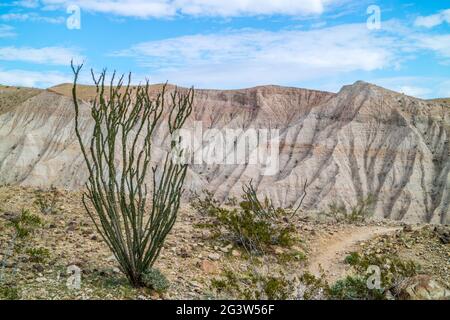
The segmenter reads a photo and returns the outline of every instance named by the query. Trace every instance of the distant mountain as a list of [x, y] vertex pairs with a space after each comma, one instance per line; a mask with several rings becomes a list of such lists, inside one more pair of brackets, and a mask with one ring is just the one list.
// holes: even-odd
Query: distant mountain
[[439, 103], [443, 103], [448, 105], [449, 107], [450, 105], [450, 98], [441, 98], [437, 99], [433, 99], [429, 101], [431, 101]]
[[[190, 165], [186, 186], [187, 191], [212, 190], [219, 199], [241, 194], [242, 183], [253, 179], [259, 193], [270, 197], [276, 205], [286, 206], [295, 205], [303, 194], [303, 185], [308, 181], [307, 194], [303, 206], [303, 210], [323, 210], [333, 202], [342, 203], [349, 207], [356, 204], [357, 200], [372, 195], [376, 200], [372, 208], [377, 216], [399, 220], [449, 223], [450, 183], [449, 175], [450, 163], [449, 158], [450, 110], [444, 101], [427, 101], [408, 96], [360, 81], [344, 87], [337, 93], [273, 86], [267, 86], [238, 90], [196, 90], [195, 109], [185, 128], [192, 128], [195, 121], [201, 121], [204, 130], [232, 128], [239, 129], [280, 129], [279, 168], [272, 176], [261, 176], [258, 166], [244, 164], [230, 165]], [[74, 110], [70, 95], [71, 85], [65, 84], [45, 90], [20, 88], [16, 90], [0, 88], [0, 183], [40, 186], [46, 187], [53, 185], [69, 188], [81, 188], [87, 176], [74, 133]], [[92, 127], [89, 117], [89, 102], [95, 95], [94, 87], [84, 86], [79, 88], [81, 100], [83, 132], [87, 140]], [[167, 128], [161, 126], [156, 130], [154, 138], [154, 164], [161, 162], [167, 142]], [[156, 93], [158, 85], [152, 88]]]

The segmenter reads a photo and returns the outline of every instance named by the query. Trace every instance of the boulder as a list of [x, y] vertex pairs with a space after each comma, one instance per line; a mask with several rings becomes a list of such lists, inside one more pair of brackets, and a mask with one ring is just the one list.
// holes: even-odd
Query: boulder
[[419, 275], [407, 279], [399, 286], [398, 291], [398, 295], [400, 299], [405, 300], [450, 300], [450, 290], [443, 284], [438, 281], [427, 275]]
[[208, 274], [213, 274], [218, 273], [219, 269], [218, 264], [215, 262], [207, 260], [204, 260], [200, 262], [199, 261], [198, 265], [202, 271]]

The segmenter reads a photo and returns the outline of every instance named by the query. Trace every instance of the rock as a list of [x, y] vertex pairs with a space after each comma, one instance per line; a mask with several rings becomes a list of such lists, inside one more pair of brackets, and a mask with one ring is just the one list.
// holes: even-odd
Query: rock
[[284, 252], [283, 248], [277, 246], [272, 249], [274, 249], [274, 253], [277, 255], [282, 255], [285, 251]]
[[450, 299], [450, 290], [441, 283], [427, 275], [420, 275], [413, 277], [406, 280], [397, 288], [399, 298], [403, 300], [445, 300]]
[[20, 215], [19, 213], [7, 211], [2, 214], [2, 218], [8, 221], [12, 221], [11, 222], [18, 220], [16, 219], [19, 219]]
[[161, 298], [160, 294], [158, 292], [154, 291], [153, 290], [150, 294], [150, 298], [153, 300], [160, 300]]
[[236, 250], [232, 250], [231, 255], [234, 257], [240, 257], [241, 255], [240, 251]]
[[210, 239], [212, 234], [211, 231], [207, 230], [202, 230], [200, 237], [201, 239], [206, 240]]
[[67, 228], [66, 230], [72, 232], [76, 230], [77, 230], [77, 223], [74, 221], [72, 221], [68, 223]]
[[184, 247], [182, 248], [181, 248], [179, 253], [178, 255], [183, 258], [189, 258], [191, 256], [188, 249]]
[[111, 270], [115, 273], [120, 274], [121, 272], [119, 268], [115, 267]]
[[38, 264], [34, 264], [33, 267], [33, 268], [35, 271], [40, 273], [44, 272], [44, 267], [42, 265]]
[[200, 262], [199, 261], [198, 265], [202, 271], [208, 274], [213, 274], [218, 273], [219, 269], [218, 264], [215, 262], [207, 260], [204, 260]]
[[234, 247], [232, 246], [234, 245], [230, 244], [224, 247], [220, 248], [220, 252], [221, 251], [225, 253], [227, 253]]
[[411, 232], [413, 231], [412, 226], [407, 224], [407, 225], [404, 226], [403, 229], [404, 232]]
[[216, 253], [212, 253], [208, 255], [208, 258], [214, 261], [220, 260], [220, 256], [221, 258], [220, 254]]
[[450, 227], [446, 226], [436, 226], [434, 229], [435, 234], [436, 234], [443, 244], [449, 244], [450, 242]]

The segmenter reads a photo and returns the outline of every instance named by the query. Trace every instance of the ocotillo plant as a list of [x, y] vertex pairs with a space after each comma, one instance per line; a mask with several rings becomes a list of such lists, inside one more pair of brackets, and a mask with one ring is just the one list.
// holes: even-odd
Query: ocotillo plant
[[[150, 94], [150, 87], [148, 83], [134, 87], [130, 85], [131, 74], [124, 85], [124, 75], [115, 82], [115, 72], [112, 76], [109, 86], [105, 86], [106, 70], [97, 77], [91, 70], [92, 77], [96, 87], [96, 96], [91, 105], [91, 115], [94, 127], [86, 142], [81, 133], [79, 101], [77, 97], [77, 81], [82, 65], [77, 67], [72, 64], [74, 79], [72, 92], [75, 109], [75, 131], [89, 174], [82, 200], [85, 208], [100, 234], [118, 261], [121, 269], [132, 285], [138, 287], [143, 286], [143, 275], [151, 269], [161, 250], [164, 242], [175, 222], [180, 203], [187, 165], [178, 163], [168, 151], [162, 170], [152, 167], [152, 191], [150, 197], [146, 182], [148, 177], [151, 158], [152, 134], [166, 117], [170, 135], [182, 127], [192, 110], [194, 90], [179, 91], [175, 89], [171, 94], [168, 116], [164, 117], [164, 110], [166, 103], [166, 84], [154, 99]], [[169, 149], [174, 152], [176, 145], [172, 142]]]

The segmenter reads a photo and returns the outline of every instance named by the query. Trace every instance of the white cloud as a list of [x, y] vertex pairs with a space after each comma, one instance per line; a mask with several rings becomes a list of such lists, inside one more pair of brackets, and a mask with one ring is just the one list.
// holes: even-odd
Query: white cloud
[[14, 37], [16, 35], [14, 31], [13, 32], [14, 28], [13, 27], [6, 25], [0, 25], [0, 38], [10, 37]]
[[419, 48], [424, 49], [431, 50], [435, 52], [439, 55], [445, 58], [450, 58], [450, 34], [436, 35], [431, 35], [421, 34], [419, 35], [413, 35], [411, 40], [415, 41], [415, 45]]
[[272, 83], [287, 84], [354, 71], [372, 71], [382, 69], [394, 64], [396, 56], [396, 40], [388, 36], [381, 36], [371, 32], [361, 23], [307, 31], [279, 31], [275, 32], [252, 30], [241, 30], [219, 34], [187, 36], [138, 44], [128, 50], [114, 53], [117, 56], [134, 57], [141, 65], [151, 67], [153, 77], [158, 81], [168, 80], [184, 85], [194, 85], [202, 87], [230, 87]]
[[14, 1], [11, 5], [23, 7], [26, 8], [37, 8], [39, 5], [39, 1], [37, 0], [21, 0], [17, 1]]
[[450, 56], [450, 34], [448, 33], [427, 32], [421, 31], [415, 28], [410, 28], [396, 21], [388, 21], [383, 24], [383, 29], [396, 37], [401, 45], [405, 58], [409, 52], [410, 53], [414, 52], [419, 53], [423, 53], [430, 51], [440, 57], [443, 64], [448, 64]]
[[58, 84], [72, 81], [71, 77], [55, 71], [43, 72], [39, 72], [23, 70], [4, 70], [0, 69], [0, 83], [3, 84], [16, 86], [37, 87], [46, 88]]
[[43, 22], [55, 24], [64, 23], [66, 18], [62, 17], [48, 17], [39, 15], [35, 13], [8, 13], [6, 14], [1, 14], [0, 16], [0, 20], [5, 21], [22, 21]]
[[405, 76], [401, 77], [380, 78], [374, 79], [368, 79], [369, 82], [412, 96], [425, 99], [450, 97], [450, 81], [448, 78], [440, 77], [412, 76]]
[[316, 14], [322, 14], [328, 5], [343, 2], [343, 0], [119, 0], [43, 0], [42, 2], [50, 8], [65, 7], [69, 4], [76, 4], [82, 9], [95, 12], [108, 13], [120, 16], [136, 17], [140, 18], [159, 17], [171, 17], [178, 14], [194, 16], [214, 16], [231, 17], [240, 16], [273, 15], [278, 14], [292, 16]]
[[62, 47], [46, 47], [40, 48], [20, 47], [7, 46], [9, 47], [0, 47], [0, 60], [11, 61], [18, 61], [41, 64], [58, 65], [69, 65], [72, 59], [77, 62], [83, 61], [83, 57], [75, 50]]
[[417, 26], [421, 27], [430, 28], [440, 25], [445, 22], [450, 23], [450, 9], [448, 9], [440, 12], [436, 14], [427, 16], [420, 16], [416, 19], [414, 24]]
[[398, 88], [397, 91], [405, 94], [410, 96], [417, 97], [426, 97], [431, 93], [432, 93], [431, 89], [422, 87], [416, 86], [403, 85]]

